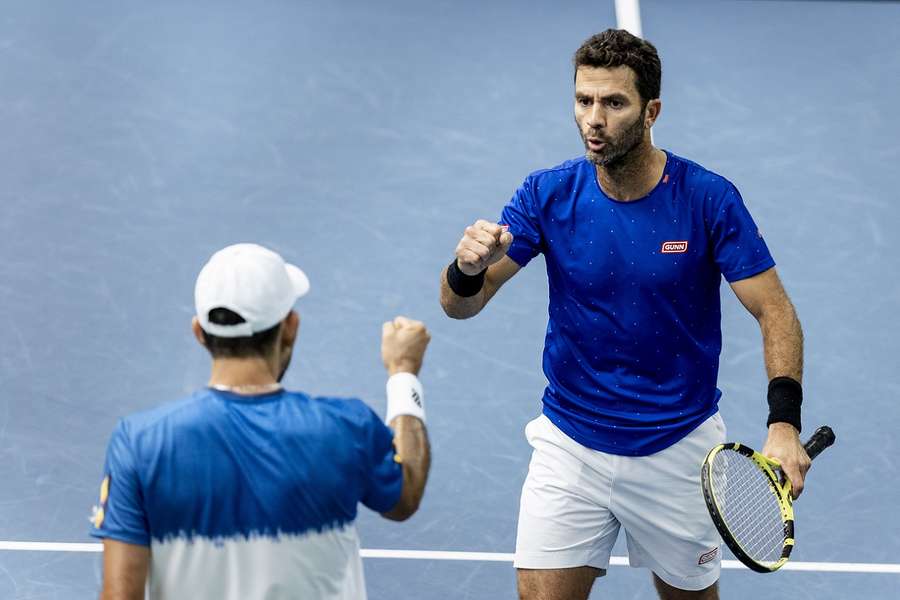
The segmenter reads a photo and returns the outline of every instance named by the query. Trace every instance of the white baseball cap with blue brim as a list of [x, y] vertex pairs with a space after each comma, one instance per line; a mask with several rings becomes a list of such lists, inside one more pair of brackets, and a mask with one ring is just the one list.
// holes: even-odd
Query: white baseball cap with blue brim
[[[215, 253], [202, 269], [196, 281], [195, 296], [196, 315], [202, 329], [211, 335], [228, 338], [247, 337], [274, 327], [289, 314], [297, 300], [309, 291], [310, 284], [306, 275], [296, 266], [285, 262], [280, 255], [257, 244], [243, 243], [229, 246]], [[245, 321], [231, 326], [209, 322], [210, 311], [218, 308], [228, 309], [241, 317]]]

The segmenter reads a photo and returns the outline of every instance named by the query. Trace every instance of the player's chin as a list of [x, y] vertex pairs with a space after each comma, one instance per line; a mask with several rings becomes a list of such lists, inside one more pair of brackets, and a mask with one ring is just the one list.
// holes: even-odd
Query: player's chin
[[604, 166], [608, 162], [608, 158], [605, 154], [593, 151], [586, 147], [585, 155], [588, 160], [592, 163], [599, 166]]

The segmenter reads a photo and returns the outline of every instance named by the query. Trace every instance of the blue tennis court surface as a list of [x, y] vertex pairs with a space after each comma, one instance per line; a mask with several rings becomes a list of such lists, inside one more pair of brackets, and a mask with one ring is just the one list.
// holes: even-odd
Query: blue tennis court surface
[[[51, 1], [5, 0], [0, 15], [0, 329], [0, 541], [85, 542], [109, 433], [119, 416], [177, 398], [207, 380], [208, 358], [189, 333], [194, 277], [211, 252], [232, 242], [254, 241], [273, 247], [309, 273], [313, 292], [300, 302], [301, 337], [286, 385], [316, 394], [360, 396], [382, 412], [384, 375], [379, 354], [380, 322], [400, 313], [426, 321], [434, 335], [424, 371], [434, 460], [425, 502], [413, 520], [397, 525], [363, 512], [359, 526], [364, 548], [509, 553], [514, 549], [519, 492], [530, 454], [521, 430], [539, 411], [544, 379], [539, 368], [548, 296], [542, 261], [536, 260], [507, 285], [483, 314], [467, 322], [450, 321], [437, 305], [438, 277], [467, 223], [496, 216], [525, 175], [583, 152], [571, 115], [571, 55], [584, 38], [616, 23], [613, 2], [219, 2]], [[816, 462], [798, 504], [796, 562], [900, 564], [900, 469], [898, 465], [900, 320], [900, 205], [897, 201], [900, 4], [891, 2], [643, 1], [643, 34], [658, 46], [663, 62], [663, 113], [655, 129], [655, 143], [723, 174], [736, 183], [765, 235], [806, 331], [805, 426], [833, 425], [839, 442]], [[369, 598], [513, 598], [515, 575], [510, 562], [366, 558]], [[762, 446], [766, 410], [760, 337], [756, 323], [723, 285], [725, 346], [720, 370], [721, 407], [731, 439]], [[99, 553], [0, 550], [0, 598], [81, 600], [96, 597], [101, 570]], [[896, 598], [900, 574], [832, 573], [826, 567], [760, 576], [745, 570], [723, 570], [724, 598]], [[655, 599], [648, 572], [613, 566], [595, 587], [594, 598]]]

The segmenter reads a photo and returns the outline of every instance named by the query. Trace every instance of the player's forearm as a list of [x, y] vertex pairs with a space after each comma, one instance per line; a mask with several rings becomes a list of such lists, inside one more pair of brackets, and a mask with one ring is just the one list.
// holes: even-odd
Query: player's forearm
[[400, 415], [391, 420], [390, 426], [394, 429], [394, 440], [397, 459], [401, 462], [404, 480], [400, 501], [390, 512], [384, 514], [385, 517], [395, 520], [405, 520], [414, 514], [417, 510], [423, 497], [430, 468], [430, 447], [425, 424], [418, 418], [407, 415]]
[[803, 335], [801, 326], [793, 306], [786, 295], [778, 302], [767, 305], [759, 319], [763, 340], [765, 366], [769, 380], [779, 377], [789, 377], [801, 383], [803, 371]]
[[445, 313], [450, 317], [456, 319], [466, 319], [474, 316], [482, 310], [486, 303], [486, 287], [484, 287], [477, 293], [473, 296], [465, 297], [460, 296], [453, 292], [448, 283], [447, 278], [447, 267], [441, 273], [440, 299], [441, 305]]

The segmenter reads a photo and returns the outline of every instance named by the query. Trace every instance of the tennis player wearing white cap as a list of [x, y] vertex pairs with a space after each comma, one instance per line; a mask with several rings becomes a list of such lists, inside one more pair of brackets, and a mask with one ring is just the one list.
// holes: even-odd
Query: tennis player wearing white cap
[[170, 599], [215, 600], [289, 599], [362, 599], [366, 597], [355, 519], [359, 502], [393, 520], [404, 520], [416, 511], [423, 494], [430, 462], [421, 386], [417, 377], [430, 336], [422, 323], [399, 317], [383, 325], [381, 354], [388, 373], [387, 427], [361, 400], [314, 397], [283, 389], [280, 382], [289, 364], [300, 323], [293, 304], [310, 289], [306, 275], [272, 251], [254, 244], [235, 244], [216, 253], [203, 268], [196, 281], [194, 335], [213, 357], [209, 385], [182, 400], [120, 420], [108, 446], [99, 504], [94, 510], [91, 534], [104, 542], [104, 575], [100, 600]]

